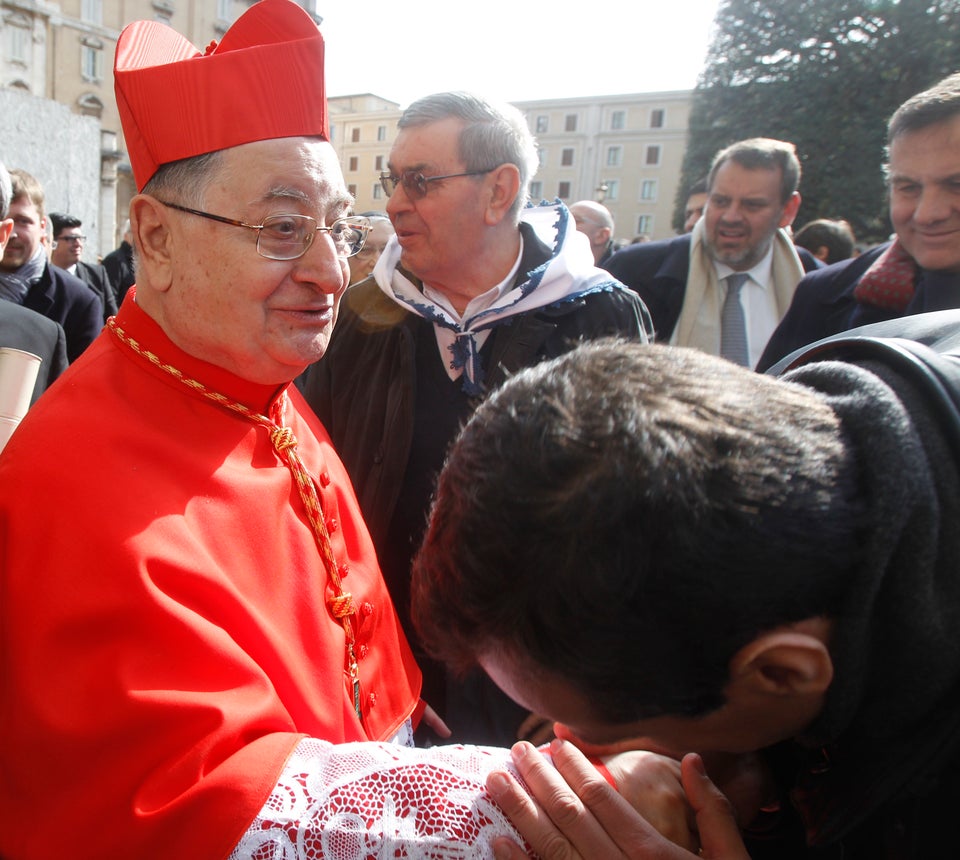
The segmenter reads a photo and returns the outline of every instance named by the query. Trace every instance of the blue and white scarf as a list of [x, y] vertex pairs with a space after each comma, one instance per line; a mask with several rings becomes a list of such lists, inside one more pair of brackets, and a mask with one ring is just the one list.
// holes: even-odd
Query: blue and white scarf
[[620, 288], [608, 273], [597, 268], [586, 236], [577, 231], [569, 210], [559, 200], [552, 204], [544, 203], [524, 208], [520, 220], [532, 227], [538, 238], [551, 248], [550, 258], [540, 266], [525, 274], [521, 283], [513, 288], [516, 268], [502, 284], [480, 297], [481, 309], [473, 310], [474, 302], [467, 306], [464, 318], [459, 317], [448, 302], [431, 298], [427, 284], [422, 291], [399, 267], [402, 250], [396, 237], [392, 237], [375, 266], [373, 276], [382, 291], [391, 299], [409, 311], [434, 323], [439, 349], [451, 355], [446, 369], [451, 380], [464, 376], [463, 389], [469, 396], [484, 394], [484, 375], [479, 352], [492, 329], [520, 314], [573, 300], [587, 294]]

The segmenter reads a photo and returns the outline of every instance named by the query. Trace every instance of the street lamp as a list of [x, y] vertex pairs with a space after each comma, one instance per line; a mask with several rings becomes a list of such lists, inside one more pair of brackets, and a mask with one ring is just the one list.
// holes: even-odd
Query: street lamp
[[606, 195], [609, 189], [608, 184], [605, 182], [601, 181], [600, 185], [596, 189], [596, 202], [603, 203], [606, 197]]

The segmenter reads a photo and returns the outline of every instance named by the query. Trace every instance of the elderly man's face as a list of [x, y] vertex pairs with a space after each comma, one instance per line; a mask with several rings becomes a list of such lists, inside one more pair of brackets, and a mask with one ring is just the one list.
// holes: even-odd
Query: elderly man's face
[[785, 204], [780, 198], [781, 173], [779, 169], [747, 169], [731, 159], [720, 166], [715, 175], [703, 215], [707, 250], [712, 259], [727, 265], [736, 271], [746, 271], [754, 266], [766, 253], [778, 228], [787, 226], [792, 223], [800, 203], [800, 196], [795, 193]]
[[[274, 261], [257, 254], [255, 232], [167, 208], [173, 244], [171, 251], [171, 282], [163, 303], [164, 329], [183, 350], [252, 381], [267, 384], [288, 382], [326, 350], [348, 278], [347, 261], [337, 255], [329, 234], [318, 232], [305, 255], [296, 260]], [[291, 138], [256, 142], [225, 150], [222, 163], [203, 194], [203, 210], [256, 225], [270, 215], [295, 214], [311, 216], [324, 226], [347, 214], [352, 201], [347, 192], [335, 152], [329, 143], [314, 138]]]
[[40, 244], [44, 233], [45, 221], [41, 216], [36, 206], [25, 195], [12, 200], [7, 217], [13, 221], [13, 228], [6, 245], [0, 265], [0, 271], [15, 271], [32, 259]]
[[923, 268], [960, 273], [960, 116], [954, 116], [951, 120], [898, 136], [890, 146], [890, 212], [892, 224], [905, 249]]
[[[424, 281], [440, 290], [462, 278], [464, 260], [474, 260], [483, 255], [487, 228], [485, 221], [487, 201], [484, 195], [488, 174], [472, 176], [460, 176], [428, 183], [425, 196], [418, 198], [401, 185], [391, 194], [386, 207], [402, 249], [401, 261], [404, 267]], [[416, 171], [426, 177], [464, 173], [467, 169], [458, 154], [458, 141], [464, 122], [454, 117], [425, 125], [401, 130], [391, 149], [388, 166], [392, 174], [399, 175], [406, 171]]]

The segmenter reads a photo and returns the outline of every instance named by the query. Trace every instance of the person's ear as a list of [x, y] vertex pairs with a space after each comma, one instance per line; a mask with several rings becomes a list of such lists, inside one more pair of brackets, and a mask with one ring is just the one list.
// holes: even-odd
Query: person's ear
[[822, 245], [817, 248], [812, 254], [819, 260], [826, 263], [828, 259], [830, 251], [827, 246]]
[[138, 255], [139, 271], [144, 272], [143, 284], [138, 283], [138, 291], [142, 286], [159, 291], [166, 291], [172, 284], [173, 239], [169, 224], [170, 213], [166, 207], [150, 195], [138, 194], [132, 200], [130, 206], [131, 231], [133, 236], [133, 243]]
[[485, 221], [488, 225], [493, 226], [500, 223], [510, 211], [520, 191], [520, 172], [515, 164], [505, 163], [492, 171], [488, 183], [489, 196], [487, 201]]
[[13, 219], [9, 219], [0, 220], [0, 255], [1, 257], [5, 246], [13, 230], [14, 224]]
[[800, 697], [821, 696], [829, 687], [833, 678], [833, 665], [823, 627], [812, 621], [809, 626], [805, 623], [781, 628], [762, 634], [740, 649], [731, 660], [730, 673], [732, 683], [758, 694], [779, 697]]
[[794, 192], [785, 205], [782, 211], [778, 226], [782, 228], [790, 226], [793, 222], [799, 210], [802, 200], [801, 196], [798, 192]]

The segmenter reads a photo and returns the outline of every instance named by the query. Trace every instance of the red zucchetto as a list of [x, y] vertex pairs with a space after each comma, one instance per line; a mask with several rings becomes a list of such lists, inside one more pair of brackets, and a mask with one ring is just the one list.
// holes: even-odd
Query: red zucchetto
[[124, 135], [137, 187], [140, 191], [162, 164], [259, 140], [298, 136], [316, 136], [328, 139], [326, 102], [323, 71], [325, 45], [316, 24], [305, 10], [289, 0], [260, 0], [239, 18], [221, 39], [202, 52], [167, 25], [152, 21], [139, 21], [125, 27], [118, 40], [115, 65], [115, 89]]

